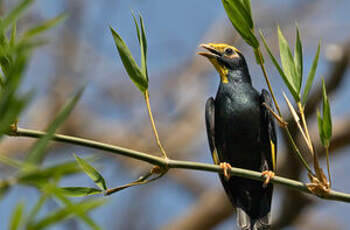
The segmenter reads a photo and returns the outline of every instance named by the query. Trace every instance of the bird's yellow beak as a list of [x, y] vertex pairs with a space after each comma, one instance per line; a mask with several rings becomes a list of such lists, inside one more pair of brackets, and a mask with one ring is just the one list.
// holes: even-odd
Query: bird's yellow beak
[[[198, 52], [197, 54], [201, 55], [210, 59], [213, 58], [221, 57], [221, 56], [225, 55], [225, 51], [228, 47], [229, 48], [235, 52], [233, 53], [239, 53], [240, 51], [236, 48], [232, 46], [222, 43], [210, 43], [206, 44], [200, 44], [200, 47], [203, 48], [207, 49], [209, 52]], [[233, 57], [235, 56], [234, 54]]]
[[215, 46], [214, 46], [210, 43], [208, 44], [200, 44], [200, 47], [203, 48], [207, 49], [207, 50], [211, 52], [198, 52], [197, 54], [201, 55], [208, 58], [208, 59], [220, 57], [222, 55], [219, 51], [219, 50], [216, 49]]
[[[220, 61], [217, 60], [223, 57], [230, 58], [234, 58], [238, 57], [237, 51], [238, 52], [240, 51], [239, 50], [232, 46], [225, 44], [220, 43], [216, 44], [212, 43], [207, 43], [209, 44], [200, 44], [200, 47], [205, 49], [209, 51], [210, 52], [200, 52], [196, 53], [207, 58], [213, 65], [219, 74], [222, 82], [227, 84], [228, 80], [227, 77], [228, 71], [227, 67], [218, 62]], [[233, 49], [233, 54], [230, 55], [232, 56], [226, 56], [225, 51], [229, 47], [232, 51]]]

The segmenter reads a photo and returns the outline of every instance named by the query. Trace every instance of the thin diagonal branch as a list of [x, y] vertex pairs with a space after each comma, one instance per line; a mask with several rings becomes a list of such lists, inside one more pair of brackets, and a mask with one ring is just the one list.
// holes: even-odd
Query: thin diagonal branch
[[[183, 169], [197, 170], [210, 172], [223, 173], [223, 169], [218, 165], [195, 162], [174, 160], [166, 158], [159, 157], [149, 154], [117, 146], [95, 141], [66, 135], [54, 134], [53, 140], [61, 142], [69, 143], [101, 150], [126, 156], [168, 169], [172, 168]], [[271, 179], [271, 183], [284, 185], [285, 186], [300, 191], [311, 194], [311, 192], [308, 188], [307, 185], [301, 182], [278, 176], [276, 176]], [[262, 173], [250, 170], [231, 167], [231, 175], [254, 180], [264, 181], [265, 178]], [[36, 138], [40, 138], [45, 135], [45, 132], [20, 128], [15, 129], [7, 135], [14, 136], [20, 136]], [[320, 198], [331, 200], [341, 201], [350, 203], [350, 194], [343, 193], [338, 191], [330, 190], [329, 194]]]

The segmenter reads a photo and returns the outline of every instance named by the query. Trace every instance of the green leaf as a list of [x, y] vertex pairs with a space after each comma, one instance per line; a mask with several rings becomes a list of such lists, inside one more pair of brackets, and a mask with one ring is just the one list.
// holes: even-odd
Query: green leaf
[[139, 43], [141, 44], [141, 35], [138, 23], [134, 12], [132, 10], [131, 14], [132, 12], [132, 15], [135, 25], [137, 31], [137, 35]]
[[145, 29], [144, 22], [142, 17], [140, 14], [139, 18], [140, 16], [141, 34], [141, 38], [140, 42], [141, 50], [141, 68], [148, 81], [147, 61], [147, 43]]
[[299, 93], [300, 91], [302, 82], [303, 74], [303, 57], [302, 44], [300, 36], [300, 32], [297, 24], [296, 29], [296, 42], [294, 52], [294, 62], [296, 71], [297, 79], [301, 79], [297, 82], [299, 83], [298, 88]]
[[323, 129], [323, 121], [321, 116], [319, 110], [317, 110], [317, 114], [318, 126], [320, 139], [322, 143], [323, 146], [326, 146], [325, 137]]
[[18, 177], [18, 182], [22, 184], [26, 184], [33, 185], [39, 187], [43, 186], [46, 182], [52, 178], [56, 178], [61, 176], [65, 176], [74, 174], [82, 172], [80, 167], [77, 163], [76, 161], [67, 161], [69, 162], [64, 162], [59, 164], [42, 169], [36, 168], [38, 167], [32, 168], [26, 167], [29, 169], [25, 170], [22, 170]]
[[4, 30], [16, 22], [16, 21], [27, 8], [32, 4], [34, 0], [25, 0], [20, 3], [21, 4], [16, 5], [14, 9], [3, 19], [1, 24], [0, 25], [0, 30]]
[[[89, 214], [83, 213], [79, 213], [76, 215], [92, 229], [95, 230], [103, 230], [87, 215]], [[64, 204], [64, 205], [69, 206], [73, 204], [64, 194], [61, 189], [56, 189], [54, 192], [54, 196]]]
[[9, 44], [11, 48], [12, 47], [15, 45], [16, 37], [16, 31], [17, 31], [16, 27], [16, 23], [14, 23], [12, 27], [11, 35]]
[[63, 107], [55, 119], [50, 125], [45, 136], [43, 136], [40, 140], [36, 142], [29, 153], [27, 157], [26, 162], [34, 164], [40, 164], [44, 158], [45, 156], [45, 152], [47, 145], [48, 147], [49, 142], [53, 137], [56, 131], [59, 127], [67, 118], [73, 109], [80, 98], [83, 92], [83, 88], [76, 93], [76, 94], [67, 104], [63, 106]]
[[94, 181], [97, 186], [103, 190], [107, 190], [107, 187], [104, 179], [100, 173], [86, 161], [84, 159], [80, 158], [75, 154], [74, 155], [74, 156], [80, 166], [85, 173]]
[[323, 130], [324, 136], [326, 140], [326, 144], [328, 144], [324, 147], [329, 147], [330, 140], [332, 135], [332, 122], [330, 108], [329, 102], [326, 91], [326, 88], [325, 83], [323, 78], [322, 81], [322, 85], [323, 103]]
[[[37, 167], [34, 165], [23, 162], [15, 159], [11, 157], [7, 157], [6, 155], [2, 154], [0, 154], [0, 162], [7, 165], [15, 168], [20, 169], [24, 171], [33, 171], [37, 170]], [[19, 177], [20, 179], [20, 176]]]
[[[139, 27], [140, 27], [135, 16], [134, 12], [132, 12], [132, 14], [135, 25], [137, 31], [137, 35], [140, 46], [141, 52], [141, 69], [144, 75], [146, 76], [148, 82], [147, 62], [147, 43], [144, 26], [143, 20], [141, 15], [139, 15], [140, 21], [141, 29], [141, 31]], [[142, 35], [141, 33], [142, 31]]]
[[42, 192], [40, 197], [33, 207], [32, 208], [29, 213], [27, 221], [29, 223], [33, 223], [38, 213], [44, 204], [47, 199], [49, 198], [49, 194], [47, 193]]
[[32, 37], [40, 34], [50, 29], [55, 26], [59, 23], [67, 18], [67, 15], [65, 14], [61, 14], [56, 17], [47, 21], [28, 30], [23, 34], [23, 40], [28, 39]]
[[[244, 22], [248, 28], [252, 29], [254, 28], [254, 24], [251, 15], [250, 2], [245, 0], [224, 0], [222, 1], [229, 5], [232, 10], [233, 10], [237, 13], [236, 17], [240, 17], [241, 18], [240, 20], [244, 21]], [[232, 14], [231, 15], [232, 17]]]
[[5, 60], [0, 60], [1, 66], [3, 71], [6, 76], [4, 84], [4, 89], [0, 91], [0, 136], [5, 132], [9, 132], [11, 124], [15, 123], [18, 116], [25, 106], [29, 100], [31, 96], [29, 94], [21, 96], [16, 95], [16, 92], [19, 87], [23, 75], [27, 65], [27, 58], [25, 55], [18, 53], [16, 58], [11, 60], [6, 58], [6, 63], [2, 62]]
[[65, 219], [73, 217], [75, 215], [79, 216], [80, 215], [88, 212], [104, 204], [106, 200], [98, 199], [94, 199], [90, 200], [85, 200], [81, 202], [70, 205], [68, 205], [64, 207], [54, 211], [48, 214], [36, 223], [31, 226], [30, 229], [40, 230], [62, 221]]
[[1, 154], [0, 155], [0, 162], [9, 166], [16, 168], [20, 168], [24, 167], [25, 164], [22, 162], [6, 156], [7, 155]]
[[287, 41], [279, 27], [278, 28], [278, 35], [280, 52], [280, 56], [283, 69], [286, 76], [288, 80], [297, 94], [299, 94], [300, 90], [301, 79], [297, 76], [293, 58], [289, 45]]
[[148, 82], [147, 78], [143, 73], [143, 71], [139, 68], [134, 59], [130, 51], [118, 33], [111, 27], [110, 28], [111, 32], [113, 36], [115, 43], [121, 59], [126, 70], [129, 76], [134, 83], [139, 89], [143, 93], [147, 90], [148, 86]]
[[4, 133], [9, 131], [9, 128], [11, 124], [15, 123], [17, 118], [20, 113], [24, 108], [28, 102], [29, 98], [31, 98], [30, 95], [29, 97], [24, 99], [20, 98], [13, 97], [8, 99], [7, 103], [4, 104], [0, 110], [6, 110], [6, 111], [2, 116], [0, 122], [0, 137]]
[[24, 203], [20, 202], [18, 202], [12, 214], [11, 218], [10, 225], [9, 229], [11, 230], [15, 230], [19, 229], [21, 222], [21, 220], [23, 216], [24, 207]]
[[256, 49], [257, 48], [259, 47], [259, 43], [253, 31], [253, 23], [247, 11], [240, 1], [230, 0], [222, 0], [223, 5], [225, 9], [227, 15], [235, 28], [241, 36], [247, 43], [249, 45]]
[[78, 197], [92, 195], [99, 194], [103, 193], [103, 190], [98, 189], [89, 187], [62, 187], [61, 189], [64, 195], [74, 197]]
[[332, 123], [331, 116], [330, 107], [326, 91], [326, 88], [325, 83], [323, 77], [322, 80], [322, 90], [323, 106], [322, 104], [323, 109], [322, 114], [322, 118], [319, 111], [317, 111], [317, 115], [319, 131], [321, 141], [323, 146], [328, 149], [329, 147], [332, 134]]
[[295, 90], [292, 85], [292, 81], [291, 83], [290, 80], [283, 71], [279, 64], [277, 60], [272, 53], [266, 42], [266, 41], [262, 32], [260, 30], [260, 35], [262, 39], [264, 45], [274, 65], [278, 71], [283, 80], [288, 88], [293, 97], [294, 97], [295, 101], [299, 101], [300, 99], [299, 95], [298, 94]]
[[317, 50], [313, 61], [312, 66], [308, 75], [305, 87], [303, 93], [303, 98], [302, 96], [303, 104], [304, 105], [305, 105], [307, 100], [307, 98], [311, 89], [313, 82], [317, 67], [319, 58], [321, 43], [322, 42], [319, 42]]
[[249, 16], [249, 24], [250, 28], [254, 28], [254, 23], [252, 15], [251, 5], [250, 0], [241, 0], [241, 1], [245, 8]]
[[0, 202], [10, 190], [12, 187], [11, 183], [4, 181], [3, 180], [0, 184]]

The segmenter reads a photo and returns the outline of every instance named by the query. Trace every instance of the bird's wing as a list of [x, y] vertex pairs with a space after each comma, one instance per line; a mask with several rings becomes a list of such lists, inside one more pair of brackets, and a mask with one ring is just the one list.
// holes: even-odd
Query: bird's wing
[[206, 125], [208, 138], [210, 148], [213, 160], [215, 164], [219, 164], [220, 162], [218, 157], [217, 150], [215, 144], [215, 102], [213, 98], [211, 96], [207, 101], [206, 103], [205, 114]]
[[263, 128], [261, 134], [261, 138], [266, 140], [265, 142], [268, 146], [264, 149], [268, 149], [268, 151], [265, 151], [265, 157], [267, 161], [268, 167], [268, 169], [262, 169], [265, 170], [271, 170], [271, 168], [274, 172], [276, 168], [276, 161], [277, 143], [274, 119], [270, 112], [263, 103], [264, 103], [271, 108], [273, 108], [272, 102], [272, 98], [267, 90], [263, 89], [260, 96], [261, 105], [262, 117]]

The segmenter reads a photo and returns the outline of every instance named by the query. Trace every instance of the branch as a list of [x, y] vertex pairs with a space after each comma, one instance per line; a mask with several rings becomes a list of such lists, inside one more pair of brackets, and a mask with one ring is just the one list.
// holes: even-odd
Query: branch
[[[168, 169], [172, 168], [196, 170], [220, 173], [223, 173], [223, 169], [216, 165], [196, 162], [173, 160], [159, 157], [149, 154], [129, 149], [100, 142], [66, 135], [56, 134], [52, 137], [54, 141], [69, 143], [92, 148], [101, 150], [125, 156], [139, 160]], [[275, 184], [280, 184], [293, 189], [312, 194], [311, 192], [304, 183], [290, 179], [278, 176], [274, 176], [270, 181]], [[262, 173], [250, 170], [232, 167], [231, 171], [231, 175], [261, 181], [266, 180]], [[18, 128], [7, 135], [14, 136], [20, 136], [36, 138], [40, 138], [46, 134], [45, 132], [34, 130]], [[341, 201], [350, 203], [350, 194], [343, 193], [331, 190], [327, 196], [318, 196], [323, 199]]]

